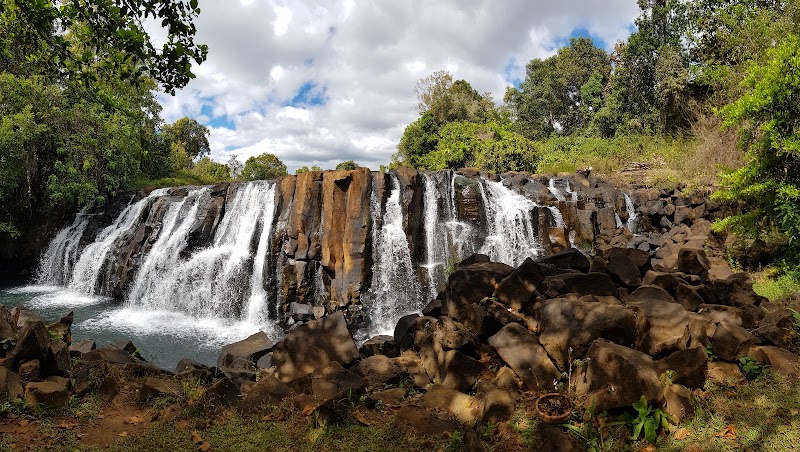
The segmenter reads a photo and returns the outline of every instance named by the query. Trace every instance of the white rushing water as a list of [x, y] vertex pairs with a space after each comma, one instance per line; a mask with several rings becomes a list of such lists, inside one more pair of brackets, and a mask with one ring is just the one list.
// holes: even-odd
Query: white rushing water
[[41, 258], [36, 273], [35, 282], [40, 285], [67, 285], [72, 275], [72, 269], [79, 256], [79, 249], [80, 241], [89, 222], [89, 218], [86, 214], [89, 207], [84, 207], [76, 216], [72, 224], [62, 229], [50, 243]]
[[484, 181], [481, 188], [487, 224], [487, 235], [479, 252], [488, 255], [492, 261], [501, 262], [514, 266], [518, 266], [528, 257], [536, 258], [544, 254], [544, 249], [537, 234], [537, 227], [534, 223], [532, 211], [537, 207], [536, 203], [505, 187], [500, 182]]
[[628, 219], [626, 223], [626, 228], [632, 232], [636, 232], [638, 227], [637, 218], [637, 214], [635, 210], [635, 207], [630, 197], [627, 193], [624, 193], [623, 192], [626, 206], [626, 210], [628, 214]]
[[167, 193], [166, 189], [153, 190], [147, 197], [135, 203], [128, 205], [112, 224], [108, 226], [99, 233], [94, 242], [84, 248], [78, 261], [75, 265], [68, 285], [70, 289], [83, 293], [93, 295], [102, 295], [100, 284], [102, 271], [107, 268], [108, 260], [118, 239], [135, 227], [143, 210], [156, 198]]
[[[184, 257], [188, 235], [197, 219], [197, 211], [209, 201], [209, 188], [193, 189], [184, 199], [170, 203], [163, 220], [162, 230], [139, 270], [127, 298], [128, 308], [185, 313], [198, 318], [222, 318], [265, 322], [266, 295], [262, 285], [265, 259], [274, 211], [274, 184], [266, 182], [254, 182], [239, 187], [215, 233], [211, 244]], [[257, 257], [262, 259], [259, 263], [255, 263]], [[262, 232], [256, 237], [256, 231]]]
[[[396, 322], [400, 317], [420, 310], [422, 301], [418, 279], [411, 258], [408, 240], [403, 229], [403, 216], [400, 201], [401, 188], [395, 175], [391, 175], [386, 188], [389, 192], [380, 228], [373, 228], [373, 273], [371, 287], [367, 296], [367, 304], [369, 327], [367, 338], [372, 336], [393, 333]], [[378, 224], [381, 210], [374, 188], [371, 197], [371, 205], [373, 224]]]
[[555, 180], [555, 178], [550, 178], [548, 182], [548, 188], [551, 193], [558, 201], [564, 201], [566, 200], [565, 196], [564, 196], [556, 185]]

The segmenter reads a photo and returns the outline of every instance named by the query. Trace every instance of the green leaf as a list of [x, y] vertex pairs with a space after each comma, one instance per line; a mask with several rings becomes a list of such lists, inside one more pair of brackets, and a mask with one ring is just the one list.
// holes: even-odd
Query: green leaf
[[647, 419], [644, 424], [644, 428], [645, 436], [651, 444], [655, 444], [656, 438], [656, 433], [658, 425], [655, 420], [656, 419], [652, 417]]
[[631, 438], [631, 439], [635, 440], [638, 439], [641, 433], [642, 428], [644, 424], [642, 422], [638, 422], [633, 425], [633, 432]]

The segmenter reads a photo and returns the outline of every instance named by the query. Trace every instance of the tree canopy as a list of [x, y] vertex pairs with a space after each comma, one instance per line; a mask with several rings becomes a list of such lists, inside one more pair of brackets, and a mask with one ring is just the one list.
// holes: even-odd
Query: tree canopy
[[260, 180], [273, 179], [284, 176], [288, 174], [286, 165], [276, 156], [270, 153], [264, 153], [259, 155], [248, 158], [245, 162], [242, 172], [240, 176], [242, 180], [250, 181], [255, 180]]

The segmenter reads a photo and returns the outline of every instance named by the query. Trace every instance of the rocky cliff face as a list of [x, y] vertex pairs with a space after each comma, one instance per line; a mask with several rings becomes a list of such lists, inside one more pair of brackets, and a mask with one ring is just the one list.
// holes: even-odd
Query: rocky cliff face
[[[377, 242], [389, 240], [396, 221], [406, 242], [398, 252], [406, 253], [416, 275], [417, 300], [407, 300], [407, 311], [422, 308], [439, 291], [454, 264], [477, 250], [514, 266], [527, 257], [541, 258], [572, 247], [604, 251], [614, 246], [636, 248], [667, 265], [678, 245], [690, 243], [694, 235], [708, 234], [708, 218], [714, 216], [718, 207], [699, 197], [687, 197], [675, 191], [634, 190], [626, 194], [604, 180], [575, 174], [554, 177], [524, 173], [488, 174], [469, 169], [424, 173], [406, 167], [380, 174], [361, 167], [353, 171], [310, 172], [265, 183], [223, 183], [208, 187], [180, 187], [139, 194], [94, 210], [75, 220], [73, 233], [65, 229], [51, 245], [42, 261], [58, 262], [58, 276], [42, 263], [39, 282], [73, 285], [81, 256], [92, 247], [100, 267], [87, 291], [125, 300], [137, 279], [145, 278], [141, 269], [148, 257], [167, 248], [178, 255], [148, 265], [169, 276], [167, 265], [187, 267], [177, 273], [185, 286], [170, 288], [177, 293], [208, 284], [224, 272], [229, 283], [212, 296], [230, 298], [227, 310], [244, 315], [252, 298], [263, 291], [265, 316], [288, 326], [343, 309], [350, 317], [378, 298], [374, 273], [390, 279], [397, 268], [377, 268]], [[257, 197], [246, 207], [236, 201], [244, 196]], [[150, 285], [172, 285], [171, 279]], [[247, 209], [263, 209], [268, 216]], [[393, 281], [402, 286], [412, 282]]]

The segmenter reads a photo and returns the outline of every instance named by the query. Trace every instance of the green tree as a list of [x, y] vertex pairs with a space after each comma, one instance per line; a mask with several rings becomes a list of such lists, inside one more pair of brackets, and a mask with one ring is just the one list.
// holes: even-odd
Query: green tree
[[335, 170], [354, 170], [358, 168], [359, 166], [357, 163], [352, 160], [349, 160], [341, 162], [336, 166]]
[[238, 178], [241, 173], [243, 169], [243, 165], [237, 158], [236, 154], [231, 154], [228, 160], [227, 165], [229, 172], [230, 178], [234, 180]]
[[288, 174], [286, 166], [278, 157], [270, 153], [264, 153], [257, 156], [251, 157], [247, 159], [241, 174], [241, 179], [246, 181], [255, 180], [275, 179], [284, 176]]
[[298, 175], [309, 172], [310, 171], [322, 171], [321, 167], [317, 165], [313, 165], [310, 169], [308, 166], [303, 166], [299, 168], [296, 169], [295, 174]]
[[[184, 86], [194, 75], [191, 71], [191, 62], [201, 63], [207, 58], [207, 46], [193, 42], [196, 31], [194, 21], [200, 13], [197, 1], [145, 0], [78, 1], [72, 0], [57, 2], [46, 0], [2, 0], [0, 11], [0, 43], [4, 44], [0, 56], [0, 67], [13, 69], [16, 74], [31, 75], [35, 73], [70, 79], [82, 79], [90, 84], [99, 77], [112, 78], [138, 83], [145, 79], [153, 79], [169, 94]], [[158, 20], [166, 32], [166, 39], [159, 50], [155, 46], [143, 23], [147, 19]], [[78, 26], [84, 29], [81, 39], [82, 51], [76, 51], [71, 35]]]
[[184, 117], [171, 124], [165, 125], [162, 127], [161, 131], [165, 139], [170, 145], [174, 152], [181, 152], [185, 154], [190, 161], [210, 153], [210, 146], [208, 140], [209, 130], [204, 126], [195, 120], [190, 118]]
[[796, 264], [800, 259], [800, 101], [800, 39], [791, 34], [784, 42], [768, 52], [769, 59], [766, 64], [752, 68], [745, 79], [746, 92], [741, 98], [723, 109], [724, 124], [729, 127], [736, 125], [742, 126], [742, 141], [746, 147], [748, 155], [748, 163], [742, 168], [725, 173], [722, 178], [723, 189], [715, 193], [716, 200], [737, 203], [744, 203], [747, 207], [739, 214], [728, 217], [714, 225], [719, 229], [731, 229], [739, 233], [753, 236], [775, 225], [789, 240], [789, 245], [786, 249], [788, 255]]

